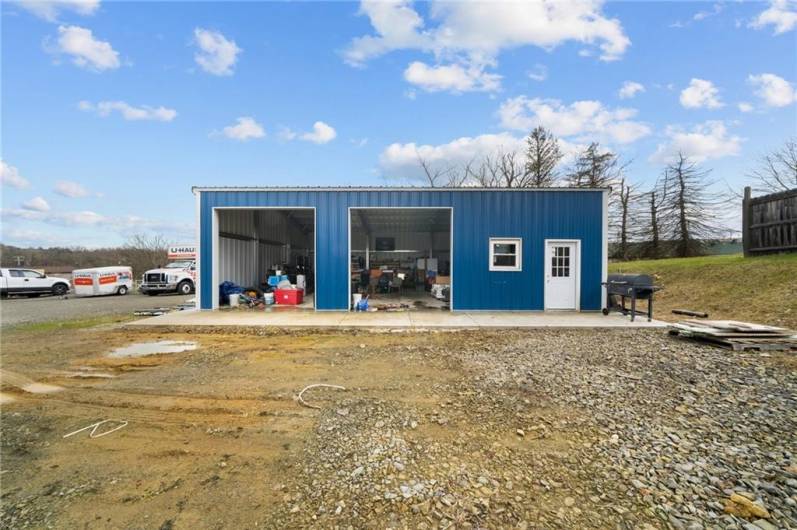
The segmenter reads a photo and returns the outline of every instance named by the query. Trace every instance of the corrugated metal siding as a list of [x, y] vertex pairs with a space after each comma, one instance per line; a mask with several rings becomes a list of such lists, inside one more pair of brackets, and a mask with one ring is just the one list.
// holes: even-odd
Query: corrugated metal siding
[[220, 277], [226, 280], [232, 281], [237, 284], [246, 287], [258, 284], [258, 261], [255, 250], [255, 242], [226, 238], [219, 238], [220, 249], [219, 260]]
[[[252, 206], [316, 207], [316, 308], [344, 310], [348, 307], [348, 207], [454, 207], [453, 235], [454, 239], [452, 271], [454, 310], [542, 310], [544, 306], [544, 277], [543, 260], [545, 239], [581, 239], [581, 310], [600, 310], [602, 259], [602, 191], [429, 191], [327, 191], [203, 191], [200, 198], [201, 212], [201, 274], [203, 279], [211, 278], [212, 208]], [[490, 237], [523, 237], [523, 272], [489, 272], [489, 253], [488, 242]], [[201, 282], [203, 308], [210, 308], [213, 285], [207, 280]]]

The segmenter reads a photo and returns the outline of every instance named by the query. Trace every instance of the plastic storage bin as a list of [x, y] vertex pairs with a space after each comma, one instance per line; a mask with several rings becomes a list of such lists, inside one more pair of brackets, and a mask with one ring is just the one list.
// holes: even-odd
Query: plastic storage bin
[[297, 305], [302, 303], [304, 291], [301, 289], [277, 289], [274, 291], [276, 304], [281, 305]]

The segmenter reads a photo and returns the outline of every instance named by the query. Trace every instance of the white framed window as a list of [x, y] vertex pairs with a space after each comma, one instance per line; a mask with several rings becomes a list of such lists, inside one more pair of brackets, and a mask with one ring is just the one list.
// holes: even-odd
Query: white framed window
[[489, 249], [490, 271], [522, 271], [522, 238], [489, 238]]

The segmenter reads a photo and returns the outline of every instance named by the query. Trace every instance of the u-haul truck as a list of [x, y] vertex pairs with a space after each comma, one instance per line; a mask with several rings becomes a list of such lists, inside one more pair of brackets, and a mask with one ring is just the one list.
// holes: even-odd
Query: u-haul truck
[[196, 247], [192, 245], [170, 246], [167, 256], [170, 262], [165, 267], [146, 271], [143, 276], [140, 291], [149, 295], [156, 295], [161, 293], [174, 292], [185, 295], [194, 292], [196, 277]]
[[74, 293], [79, 296], [87, 296], [110, 295], [114, 294], [121, 295], [127, 294], [133, 288], [133, 277], [132, 268], [127, 266], [111, 266], [107, 267], [102, 267], [74, 270], [72, 273], [72, 281]]

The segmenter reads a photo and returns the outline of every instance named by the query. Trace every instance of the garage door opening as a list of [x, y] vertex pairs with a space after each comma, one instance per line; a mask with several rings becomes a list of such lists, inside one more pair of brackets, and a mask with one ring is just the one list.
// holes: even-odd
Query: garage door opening
[[[263, 304], [255, 303], [254, 308], [269, 311], [282, 310], [315, 309], [315, 274], [315, 211], [311, 208], [255, 208], [251, 209], [217, 209], [218, 243], [215, 247], [217, 264], [214, 268], [218, 275], [215, 279], [214, 307], [225, 305], [225, 301], [216, 299], [221, 282], [229, 281], [245, 289], [254, 291], [262, 298]], [[292, 288], [302, 289], [301, 303], [291, 303], [297, 293], [288, 293], [280, 298], [274, 291], [274, 284], [287, 279]], [[267, 293], [275, 293], [276, 304], [268, 304], [270, 297]]]
[[452, 209], [448, 208], [350, 208], [350, 306], [357, 311], [356, 300], [367, 298], [368, 307], [372, 309], [391, 311], [450, 310], [451, 288]]

